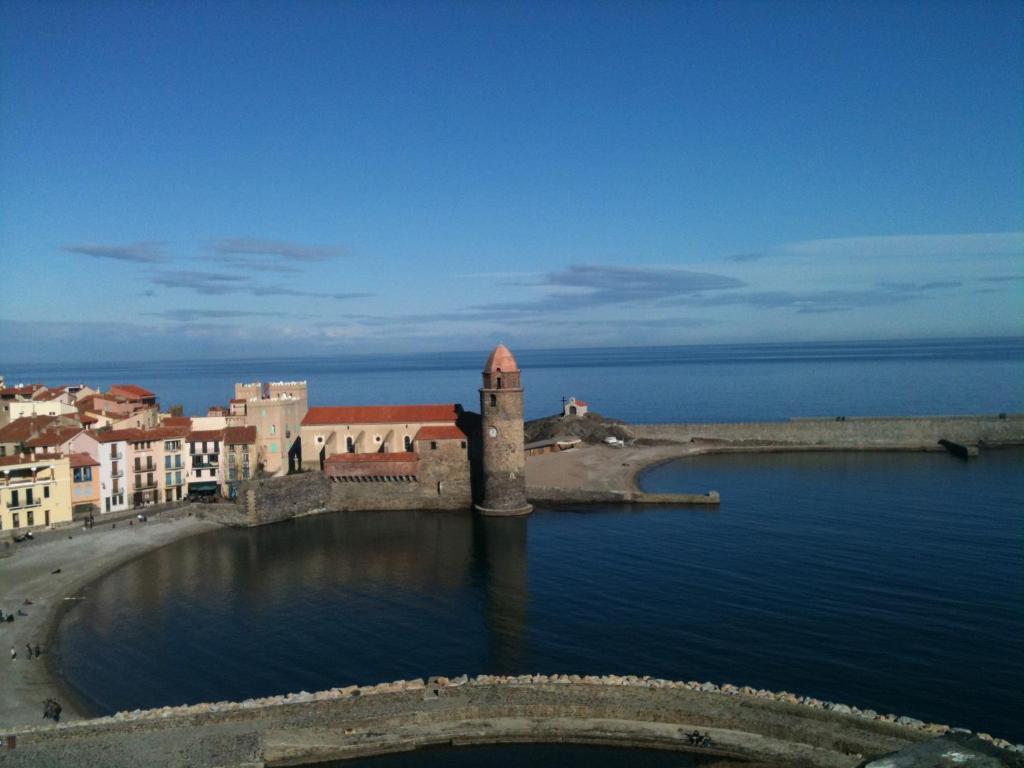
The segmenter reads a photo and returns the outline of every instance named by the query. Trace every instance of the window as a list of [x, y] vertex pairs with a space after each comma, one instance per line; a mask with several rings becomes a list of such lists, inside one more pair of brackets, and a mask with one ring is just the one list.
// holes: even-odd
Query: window
[[78, 483], [85, 482], [91, 482], [92, 478], [92, 468], [87, 466], [85, 467], [78, 467], [74, 469], [74, 482]]
[[411, 436], [407, 435], [404, 438], [404, 445], [406, 451], [412, 451], [413, 447], [413, 442]]
[[271, 452], [272, 453], [276, 454], [278, 451], [278, 443], [274, 442], [270, 444]]
[[465, 441], [461, 441], [460, 446], [462, 449], [466, 449], [467, 447], [467, 442]]
[[34, 512], [30, 510], [27, 513], [27, 526], [32, 527], [34, 524]]
[[430, 445], [431, 449], [432, 450], [436, 450], [439, 444], [435, 441], [431, 441]]
[[171, 456], [167, 455], [165, 455], [165, 469], [167, 469], [171, 468], [172, 464], [171, 463]]
[[489, 403], [491, 407], [496, 407], [497, 403], [497, 400], [496, 395], [492, 394], [489, 397]]
[[34, 497], [33, 489], [29, 488], [30, 489], [26, 489], [26, 505], [33, 505]]
[[[19, 491], [14, 489], [11, 493], [11, 498], [10, 507], [16, 507], [20, 506], [19, 499]], [[17, 522], [15, 522], [13, 527], [18, 527]]]
[[44, 498], [50, 498], [50, 487], [48, 486], [44, 486]]
[[277, 431], [277, 429], [276, 425], [272, 424], [270, 426], [270, 434], [272, 435], [276, 435]]
[[166, 472], [168, 473], [165, 473], [165, 485], [168, 486], [172, 485], [172, 475], [170, 472]]
[[19, 513], [12, 513], [12, 526], [16, 529], [20, 527], [19, 517]]

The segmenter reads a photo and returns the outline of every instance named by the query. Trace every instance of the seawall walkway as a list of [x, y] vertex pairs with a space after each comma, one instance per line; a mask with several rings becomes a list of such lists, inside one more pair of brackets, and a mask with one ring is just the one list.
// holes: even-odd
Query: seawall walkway
[[[299, 765], [413, 749], [423, 746], [552, 741], [682, 750], [693, 749], [686, 736], [696, 729], [709, 734], [712, 745], [696, 749], [737, 761], [752, 760], [763, 766], [803, 766], [807, 768], [853, 768], [876, 756], [901, 750], [949, 732], [951, 728], [795, 695], [707, 683], [671, 681], [629, 676], [526, 675], [513, 677], [483, 675], [475, 678], [430, 678], [261, 699], [139, 711], [61, 725], [9, 730], [0, 751], [0, 766], [74, 766], [113, 768], [133, 766], [250, 767]], [[981, 748], [998, 756], [991, 765], [1016, 765], [1020, 748], [985, 735]]]

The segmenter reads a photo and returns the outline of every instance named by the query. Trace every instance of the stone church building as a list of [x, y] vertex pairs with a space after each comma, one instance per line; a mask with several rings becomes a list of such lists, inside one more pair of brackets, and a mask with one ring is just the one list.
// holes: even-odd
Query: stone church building
[[312, 407], [300, 423], [302, 469], [322, 473], [328, 482], [327, 508], [333, 510], [382, 509], [466, 509], [474, 505], [479, 514], [501, 516], [528, 514], [532, 509], [525, 498], [525, 462], [523, 430], [523, 392], [519, 367], [508, 348], [499, 344], [489, 357], [483, 369], [479, 414], [465, 410], [458, 404]]

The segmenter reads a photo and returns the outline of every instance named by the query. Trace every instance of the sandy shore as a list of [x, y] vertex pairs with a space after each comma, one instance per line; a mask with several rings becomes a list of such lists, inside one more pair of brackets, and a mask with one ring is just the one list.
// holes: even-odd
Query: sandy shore
[[[20, 609], [26, 614], [0, 626], [1, 662], [5, 668], [0, 687], [0, 726], [41, 723], [44, 699], [55, 697], [64, 705], [63, 719], [76, 719], [81, 716], [62, 693], [50, 667], [49, 645], [66, 600], [102, 575], [143, 554], [185, 537], [220, 528], [217, 524], [188, 516], [186, 512], [177, 510], [152, 517], [147, 523], [129, 526], [127, 520], [117, 523], [116, 528], [105, 522], [88, 531], [78, 528], [40, 533], [33, 542], [14, 543], [0, 555], [0, 608], [6, 613], [15, 613]], [[44, 655], [28, 660], [25, 645], [41, 645]], [[10, 659], [11, 646], [17, 651], [17, 659]]]
[[[680, 444], [656, 446], [644, 446], [630, 445], [618, 448], [602, 444], [584, 445], [571, 450], [528, 457], [526, 463], [526, 477], [527, 487], [542, 487], [606, 491], [641, 490], [636, 483], [637, 477], [643, 470], [663, 462], [707, 451], [698, 447]], [[691, 491], [698, 494], [708, 489], [696, 488]]]

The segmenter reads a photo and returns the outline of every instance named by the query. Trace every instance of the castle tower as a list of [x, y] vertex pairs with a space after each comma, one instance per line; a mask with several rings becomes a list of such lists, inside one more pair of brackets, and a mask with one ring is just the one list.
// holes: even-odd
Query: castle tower
[[476, 508], [480, 514], [492, 516], [528, 515], [533, 509], [526, 499], [523, 412], [523, 391], [520, 371], [513, 355], [503, 344], [499, 344], [489, 356], [483, 372], [483, 385], [480, 391], [481, 402], [483, 498]]

